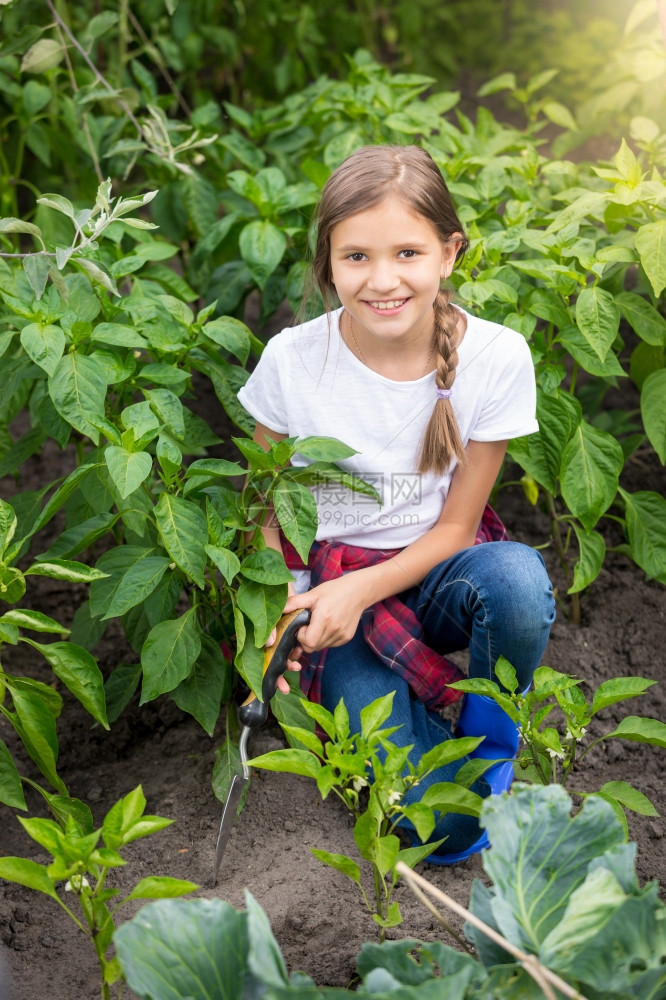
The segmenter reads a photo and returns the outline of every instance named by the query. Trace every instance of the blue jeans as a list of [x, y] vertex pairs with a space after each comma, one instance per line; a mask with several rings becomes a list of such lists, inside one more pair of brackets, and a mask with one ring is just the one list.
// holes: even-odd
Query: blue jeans
[[[555, 615], [555, 603], [541, 554], [518, 542], [489, 542], [467, 548], [434, 568], [421, 584], [400, 596], [422, 622], [426, 644], [441, 654], [470, 648], [469, 676], [496, 680], [493, 667], [501, 654], [515, 667], [520, 690], [527, 688], [544, 651]], [[424, 753], [451, 737], [450, 725], [416, 698], [405, 681], [387, 667], [365, 643], [361, 623], [350, 643], [328, 649], [322, 679], [322, 704], [332, 712], [342, 697], [350, 716], [351, 732], [361, 732], [360, 712], [369, 702], [394, 691], [393, 709], [384, 726], [401, 726], [390, 738], [396, 746], [413, 746], [409, 756], [416, 765]], [[474, 843], [482, 833], [476, 819], [458, 814], [440, 815], [431, 839], [448, 838], [438, 851], [455, 854]], [[438, 782], [453, 780], [464, 759], [438, 769], [406, 794], [404, 802], [418, 801], [427, 787]], [[481, 778], [471, 788], [484, 798], [490, 793], [488, 784]]]

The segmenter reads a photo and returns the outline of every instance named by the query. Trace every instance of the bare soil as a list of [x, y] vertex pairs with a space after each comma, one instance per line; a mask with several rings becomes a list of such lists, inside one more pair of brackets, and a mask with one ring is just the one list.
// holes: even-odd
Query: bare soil
[[[375, 938], [376, 929], [354, 885], [342, 875], [322, 866], [310, 853], [311, 846], [354, 855], [351, 819], [335, 798], [322, 801], [313, 782], [293, 775], [254, 772], [244, 809], [230, 837], [217, 888], [212, 886], [215, 842], [222, 809], [210, 786], [215, 749], [224, 740], [224, 716], [212, 740], [165, 696], [139, 709], [136, 699], [107, 734], [65, 690], [65, 708], [58, 726], [60, 745], [59, 770], [71, 793], [90, 804], [97, 824], [118, 798], [141, 783], [148, 802], [147, 812], [173, 818], [171, 827], [126, 849], [127, 868], [117, 870], [111, 882], [127, 892], [142, 876], [163, 874], [200, 883], [199, 897], [219, 897], [241, 908], [248, 889], [266, 910], [290, 971], [305, 971], [320, 985], [348, 986], [354, 979], [355, 958], [363, 942]], [[592, 688], [609, 677], [635, 674], [663, 682], [666, 641], [666, 595], [661, 585], [649, 580], [621, 554], [610, 554], [599, 578], [582, 599], [582, 625], [574, 626], [560, 609], [543, 662], [585, 679]], [[50, 898], [0, 880], [0, 956], [12, 984], [0, 989], [1, 1000], [89, 1000], [101, 996], [94, 949]], [[610, 780], [627, 780], [647, 795], [664, 814], [663, 751], [631, 742], [602, 743], [585, 758], [585, 768], [573, 776], [572, 787], [591, 792]], [[539, 507], [531, 508], [518, 487], [501, 490], [496, 505], [513, 538], [536, 545], [548, 538], [548, 519]], [[638, 842], [638, 876], [644, 881], [664, 877], [666, 844], [662, 819], [629, 815], [630, 837]], [[68, 625], [85, 589], [33, 577], [23, 605], [33, 606]], [[4, 481], [0, 494], [8, 498], [16, 490], [34, 489], [70, 470], [68, 456], [48, 447], [27, 465], [19, 483]], [[639, 714], [666, 720], [664, 685], [660, 683], [639, 699], [605, 710], [593, 724], [593, 736], [612, 729], [624, 715]], [[420, 867], [429, 878], [466, 906], [474, 878], [485, 878], [479, 855], [453, 868]], [[442, 938], [443, 931], [403, 885], [396, 891], [405, 922], [391, 934], [427, 939]], [[0, 852], [46, 863], [51, 859], [27, 837], [12, 811], [0, 806]], [[623, 479], [624, 488], [666, 491], [665, 470], [649, 455], [630, 460]], [[5, 648], [5, 669], [54, 682], [34, 651], [24, 644]], [[119, 631], [110, 630], [95, 650], [105, 675], [130, 654]], [[252, 740], [252, 754], [283, 746], [280, 728], [270, 721]], [[215, 401], [202, 392], [198, 408], [227, 440], [230, 435]], [[554, 552], [543, 552], [561, 595], [566, 590]], [[38, 778], [30, 761], [17, 748], [23, 774]], [[30, 815], [44, 815], [40, 798], [29, 796]], [[633, 405], [628, 387], [612, 405]], [[123, 909], [124, 920], [138, 912], [138, 902]], [[8, 724], [0, 723], [1, 737], [12, 745]], [[610, 544], [622, 541], [611, 524]]]

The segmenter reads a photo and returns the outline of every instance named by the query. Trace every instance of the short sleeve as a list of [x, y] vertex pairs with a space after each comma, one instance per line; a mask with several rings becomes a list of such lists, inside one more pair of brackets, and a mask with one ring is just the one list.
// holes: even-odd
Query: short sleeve
[[242, 406], [258, 422], [277, 433], [287, 434], [289, 429], [286, 401], [286, 388], [281, 377], [281, 367], [279, 357], [279, 336], [270, 340], [264, 350], [256, 367], [245, 384], [238, 392], [238, 398]]
[[470, 433], [470, 439], [480, 442], [506, 440], [531, 434], [538, 431], [539, 427], [536, 417], [536, 386], [534, 368], [528, 344], [520, 333], [506, 329], [506, 335], [497, 346], [496, 356], [492, 365], [486, 398], [475, 425]]

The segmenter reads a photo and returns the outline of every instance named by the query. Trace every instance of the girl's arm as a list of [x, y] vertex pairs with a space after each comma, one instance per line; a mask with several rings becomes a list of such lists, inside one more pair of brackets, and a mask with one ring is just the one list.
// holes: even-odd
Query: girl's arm
[[383, 599], [419, 584], [436, 565], [463, 549], [473, 545], [482, 515], [506, 452], [507, 442], [472, 442], [467, 447], [468, 464], [456, 468], [441, 516], [433, 527], [394, 557], [382, 563], [352, 572], [341, 578], [324, 583], [304, 594], [289, 598], [285, 607], [286, 612], [305, 606], [312, 609], [312, 619], [309, 625], [299, 631], [299, 643], [307, 652], [344, 644], [354, 636], [362, 611]]

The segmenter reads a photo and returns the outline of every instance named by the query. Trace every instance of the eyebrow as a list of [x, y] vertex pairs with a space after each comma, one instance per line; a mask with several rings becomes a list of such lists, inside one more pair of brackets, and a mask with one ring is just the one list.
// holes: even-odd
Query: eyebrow
[[[411, 249], [423, 249], [427, 248], [427, 244], [417, 241], [406, 240], [408, 241], [397, 243], [390, 249], [396, 250]], [[342, 253], [361, 252], [365, 253], [368, 250], [359, 244], [346, 244], [335, 248], [335, 252]]]

